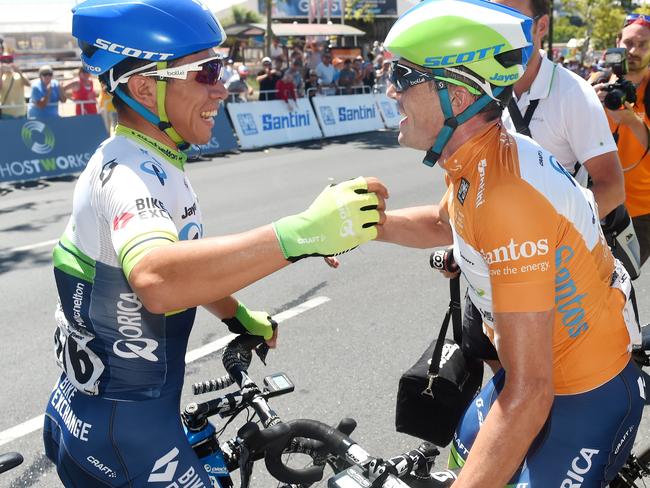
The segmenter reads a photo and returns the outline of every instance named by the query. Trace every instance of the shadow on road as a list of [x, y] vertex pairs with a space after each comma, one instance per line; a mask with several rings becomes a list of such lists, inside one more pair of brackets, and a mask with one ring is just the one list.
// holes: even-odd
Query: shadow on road
[[0, 276], [4, 273], [19, 268], [17, 267], [26, 268], [52, 264], [52, 259], [51, 252], [54, 245], [50, 247], [44, 247], [32, 250], [22, 251], [16, 251], [12, 252], [6, 249], [0, 249]]
[[9, 486], [11, 488], [25, 488], [39, 485], [44, 474], [53, 470], [54, 466], [52, 462], [43, 454], [42, 454], [30, 464], [18, 478], [14, 478]]

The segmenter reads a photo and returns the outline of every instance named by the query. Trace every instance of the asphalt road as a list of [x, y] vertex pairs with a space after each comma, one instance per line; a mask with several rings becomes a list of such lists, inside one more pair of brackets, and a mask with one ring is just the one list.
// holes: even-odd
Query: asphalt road
[[[418, 445], [418, 440], [394, 432], [395, 393], [400, 373], [414, 362], [439, 329], [448, 301], [448, 284], [428, 268], [428, 251], [408, 249], [374, 242], [341, 257], [342, 265], [337, 271], [326, 266], [321, 259], [303, 260], [241, 291], [237, 296], [251, 308], [279, 313], [319, 296], [330, 300], [282, 323], [278, 348], [269, 355], [267, 368], [258, 365], [250, 369], [253, 377], [259, 380], [266, 374], [284, 370], [296, 384], [296, 392], [271, 401], [277, 412], [285, 419], [307, 417], [333, 423], [348, 415], [359, 421], [353, 437], [372, 454], [387, 457]], [[395, 132], [379, 132], [314, 143], [225, 156], [189, 164], [187, 171], [200, 200], [207, 235], [219, 235], [243, 231], [305, 209], [326, 184], [361, 175], [380, 177], [390, 189], [389, 209], [438, 201], [444, 190], [442, 171], [421, 165], [421, 153], [396, 146]], [[29, 248], [56, 239], [64, 229], [71, 206], [74, 178], [65, 178], [36, 185], [0, 187], [0, 292], [6, 316], [0, 323], [2, 342], [0, 358], [0, 407], [4, 415], [0, 421], [0, 438], [9, 430], [41, 415], [58, 372], [53, 355], [54, 308], [56, 299], [50, 261], [51, 243]], [[19, 451], [26, 457], [23, 465], [0, 477], [0, 487], [59, 487], [57, 475], [43, 453], [39, 429], [0, 446], [0, 452]], [[183, 403], [191, 401], [189, 384], [223, 374], [218, 352], [188, 364]], [[224, 325], [200, 311], [188, 348], [192, 350], [228, 334]], [[636, 281], [642, 317], [650, 322], [650, 273]], [[253, 486], [263, 487], [276, 486], [260, 466], [255, 472]], [[649, 445], [648, 422], [644, 422], [637, 443]], [[447, 457], [444, 450], [438, 465], [443, 466]], [[228, 428], [224, 440], [234, 431]]]

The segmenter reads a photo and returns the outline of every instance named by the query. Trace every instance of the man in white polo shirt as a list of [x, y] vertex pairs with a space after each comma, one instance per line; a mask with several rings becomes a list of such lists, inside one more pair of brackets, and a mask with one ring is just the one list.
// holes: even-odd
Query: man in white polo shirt
[[[534, 19], [533, 32], [533, 42], [537, 52], [531, 59], [523, 76], [514, 86], [513, 98], [503, 116], [503, 122], [508, 129], [528, 135], [557, 158], [558, 162], [585, 187], [591, 178], [590, 189], [594, 193], [600, 219], [630, 219], [622, 205], [625, 199], [623, 175], [614, 141], [602, 106], [592, 87], [584, 80], [570, 71], [548, 59], [540, 48], [549, 26], [549, 0], [491, 0], [497, 3], [511, 7]], [[483, 359], [494, 368], [500, 367], [495, 349], [483, 333], [480, 313], [470, 300], [466, 299], [463, 321], [463, 350], [469, 355]], [[630, 266], [637, 265], [632, 258]], [[635, 235], [632, 240], [639, 246]], [[627, 265], [630, 274], [634, 275]]]

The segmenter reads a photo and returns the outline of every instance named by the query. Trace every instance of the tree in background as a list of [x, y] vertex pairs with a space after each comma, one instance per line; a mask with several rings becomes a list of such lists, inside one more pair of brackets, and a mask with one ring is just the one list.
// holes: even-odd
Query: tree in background
[[239, 6], [233, 6], [230, 11], [230, 15], [226, 16], [222, 21], [222, 26], [227, 27], [233, 25], [256, 23], [261, 22], [262, 18], [258, 13], [252, 10]]
[[[559, 40], [561, 35], [572, 34], [573, 38], [585, 40], [581, 49], [581, 59], [585, 59], [585, 54], [589, 48], [602, 49], [615, 46], [616, 35], [620, 32], [627, 11], [634, 6], [631, 0], [562, 0], [562, 6], [564, 11], [568, 16], [570, 20], [566, 21], [557, 20], [554, 24], [554, 39]], [[574, 22], [577, 18], [582, 22]]]
[[350, 20], [362, 21], [368, 23], [373, 22], [375, 17], [372, 11], [372, 2], [365, 0], [347, 0], [345, 7], [345, 19]]

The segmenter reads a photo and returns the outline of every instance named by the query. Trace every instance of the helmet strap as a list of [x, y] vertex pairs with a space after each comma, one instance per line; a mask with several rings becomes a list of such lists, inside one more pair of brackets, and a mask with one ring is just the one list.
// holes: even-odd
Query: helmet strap
[[[114, 91], [128, 106], [150, 123], [155, 126], [160, 130], [166, 133], [181, 151], [186, 149], [190, 146], [178, 133], [171, 124], [168, 118], [165, 107], [166, 85], [166, 80], [159, 78], [156, 82], [157, 100], [158, 116], [128, 95], [118, 86]], [[157, 69], [160, 70], [167, 68], [167, 62], [157, 62]]]
[[[478, 113], [494, 99], [486, 94], [484, 94], [457, 116], [454, 117], [448, 90], [448, 83], [438, 79], [435, 84], [444, 118], [445, 116], [444, 124], [437, 137], [432, 147], [426, 153], [422, 163], [428, 166], [433, 167], [439, 159], [444, 148], [448, 143], [457, 127], [467, 121]], [[492, 92], [495, 97], [499, 95], [505, 89], [502, 87], [496, 87]], [[444, 76], [444, 71], [438, 69], [433, 70], [434, 76]]]

